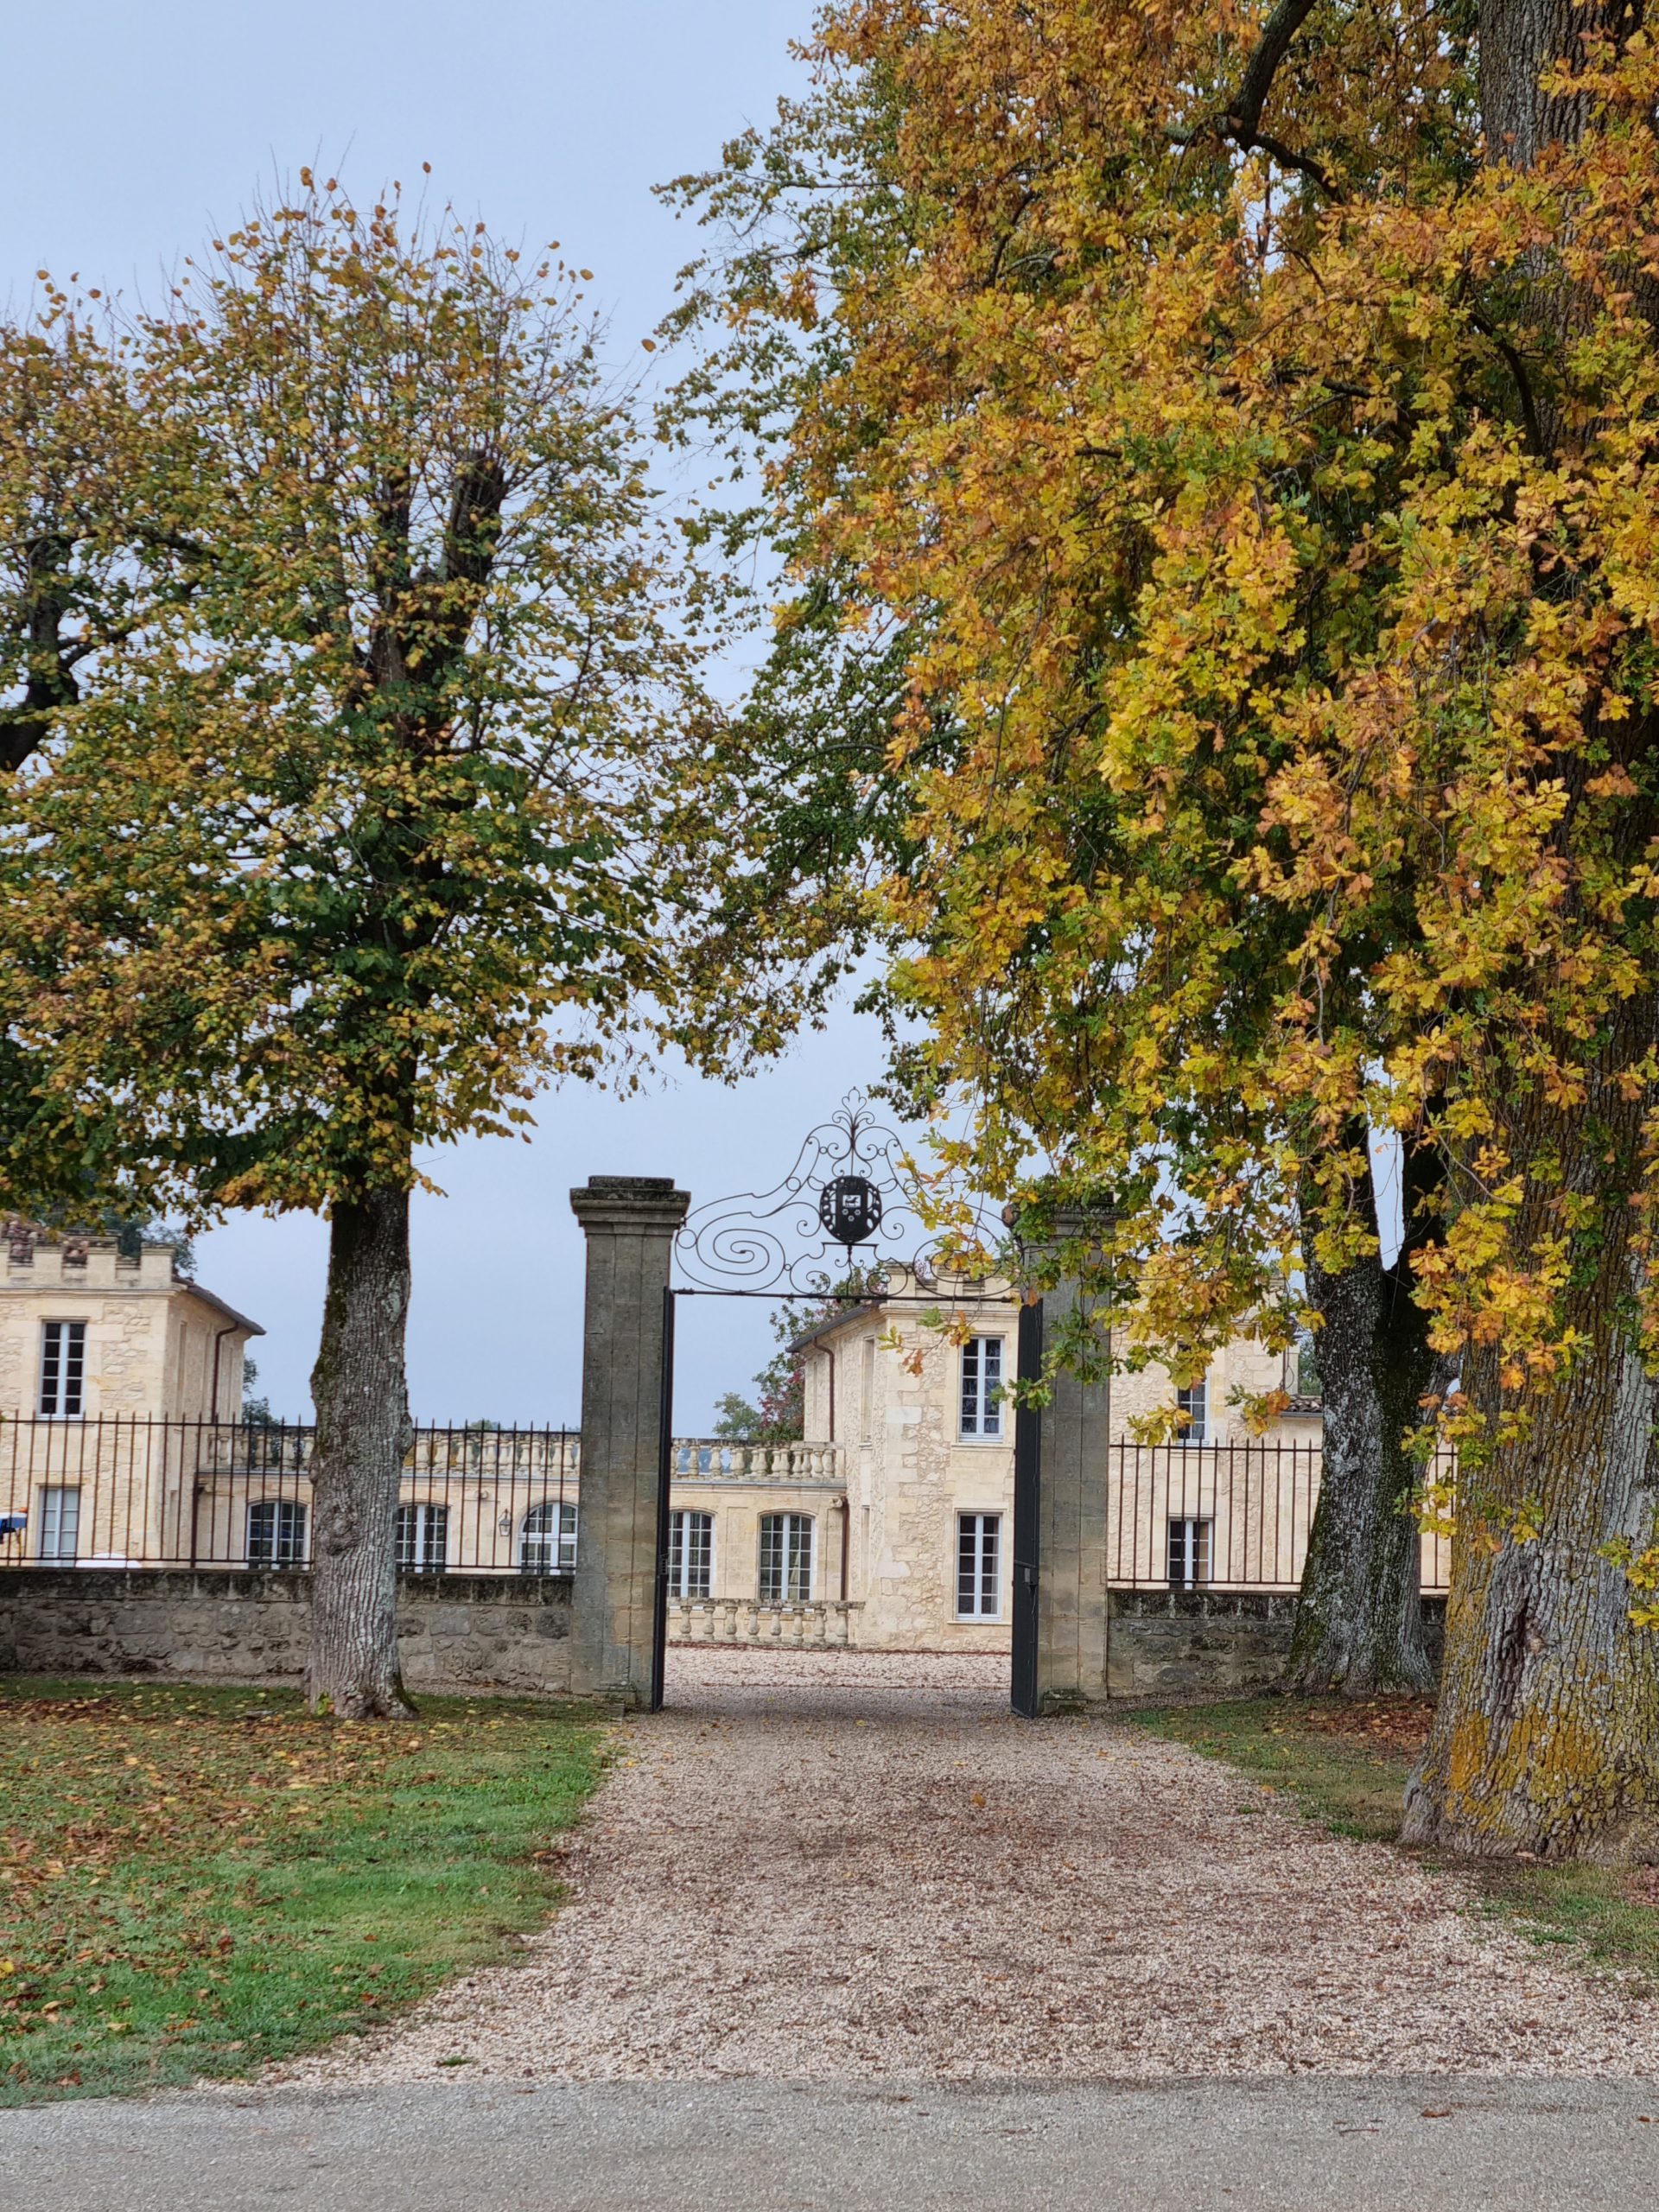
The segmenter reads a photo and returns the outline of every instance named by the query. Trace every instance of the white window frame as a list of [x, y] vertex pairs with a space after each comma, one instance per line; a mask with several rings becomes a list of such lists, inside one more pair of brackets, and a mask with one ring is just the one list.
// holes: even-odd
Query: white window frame
[[958, 1621], [996, 1621], [1001, 1619], [1001, 1511], [962, 1511], [957, 1515], [956, 1618]]
[[677, 1599], [707, 1599], [713, 1594], [715, 1548], [715, 1514], [696, 1509], [674, 1509], [670, 1515], [668, 1583], [669, 1596]]
[[[245, 1551], [249, 1567], [274, 1572], [302, 1567], [308, 1563], [309, 1526], [307, 1503], [291, 1498], [271, 1497], [248, 1501], [245, 1532]], [[256, 1558], [254, 1540], [255, 1516], [269, 1510], [272, 1524], [269, 1555]]]
[[73, 1562], [77, 1557], [81, 1491], [79, 1484], [43, 1485], [39, 1493], [40, 1515], [38, 1557], [45, 1563]]
[[541, 1501], [528, 1510], [519, 1528], [519, 1571], [526, 1573], [574, 1573], [576, 1549], [577, 1508], [575, 1503], [552, 1498]]
[[77, 1420], [84, 1418], [86, 1395], [86, 1320], [49, 1319], [42, 1322], [37, 1399], [38, 1418], [52, 1420]]
[[760, 1604], [782, 1605], [812, 1602], [815, 1561], [814, 1516], [794, 1512], [766, 1513], [760, 1516], [758, 1593]]
[[1167, 1560], [1169, 1587], [1193, 1589], [1209, 1586], [1213, 1576], [1213, 1520], [1202, 1516], [1169, 1516], [1167, 1525]]
[[401, 1502], [397, 1510], [394, 1536], [397, 1572], [404, 1573], [438, 1573], [448, 1567], [449, 1509], [447, 1503], [422, 1500]]
[[1177, 1409], [1190, 1415], [1188, 1425], [1179, 1433], [1177, 1441], [1185, 1446], [1201, 1446], [1208, 1442], [1208, 1383], [1206, 1376], [1195, 1384], [1179, 1389], [1177, 1392]]
[[958, 1440], [975, 1442], [1001, 1442], [1004, 1435], [1002, 1391], [1006, 1378], [1006, 1339], [1001, 1334], [975, 1334], [962, 1344], [958, 1380]]

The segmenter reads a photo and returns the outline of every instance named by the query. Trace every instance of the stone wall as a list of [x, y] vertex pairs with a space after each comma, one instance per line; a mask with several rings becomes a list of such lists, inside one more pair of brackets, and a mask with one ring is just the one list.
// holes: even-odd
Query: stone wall
[[[310, 1577], [306, 1573], [130, 1571], [28, 1568], [0, 1572], [0, 1671], [65, 1676], [147, 1674], [201, 1681], [298, 1681], [304, 1669], [309, 1628]], [[404, 1669], [411, 1688], [496, 1688], [556, 1695], [569, 1689], [570, 1578], [452, 1575], [400, 1577], [398, 1612]], [[1108, 1688], [1111, 1697], [1224, 1699], [1275, 1687], [1288, 1647], [1296, 1601], [1291, 1596], [1144, 1590], [1109, 1593]], [[830, 1647], [864, 1643], [850, 1629], [857, 1607], [737, 1608], [702, 1600], [671, 1607], [669, 1632], [673, 1642]], [[1423, 1603], [1431, 1656], [1438, 1664], [1444, 1631], [1445, 1600], [1428, 1597]]]
[[[1109, 1593], [1108, 1685], [1111, 1697], [1241, 1696], [1277, 1687], [1287, 1656], [1297, 1601], [1292, 1595], [1255, 1593], [1232, 1594], [1147, 1589]], [[1445, 1599], [1429, 1596], [1422, 1600], [1429, 1656], [1439, 1666], [1444, 1639]]]
[[[29, 1569], [0, 1572], [0, 1671], [67, 1676], [149, 1674], [186, 1680], [234, 1681], [297, 1680], [303, 1673], [309, 1633], [311, 1577], [304, 1572]], [[431, 1575], [399, 1578], [398, 1626], [403, 1669], [410, 1688], [499, 1688], [533, 1694], [561, 1694], [569, 1688], [570, 1578]]]

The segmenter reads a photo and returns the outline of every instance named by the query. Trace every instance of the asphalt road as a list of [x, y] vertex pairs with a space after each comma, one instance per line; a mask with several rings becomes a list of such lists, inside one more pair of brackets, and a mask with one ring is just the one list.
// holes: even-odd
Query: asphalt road
[[1001, 2212], [1558, 2212], [1559, 2207], [1651, 2212], [1659, 2190], [1659, 2082], [1303, 2079], [1258, 2082], [831, 2085], [789, 2082], [379, 2085], [325, 2090], [214, 2091], [129, 2101], [75, 2102], [0, 2113], [0, 2205], [7, 2212], [596, 2212], [692, 2206], [703, 2212], [931, 2212], [971, 2206]]

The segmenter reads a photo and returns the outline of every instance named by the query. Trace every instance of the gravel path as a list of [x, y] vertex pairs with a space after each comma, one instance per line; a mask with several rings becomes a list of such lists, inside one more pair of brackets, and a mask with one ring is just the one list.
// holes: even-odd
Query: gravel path
[[1110, 1722], [1020, 1723], [1006, 1711], [1006, 1661], [869, 1654], [679, 1650], [671, 1655], [671, 1710], [622, 1727], [617, 1764], [565, 1856], [573, 1899], [520, 1965], [473, 1975], [370, 2037], [283, 2069], [278, 2079], [306, 2082], [432, 2080], [444, 2060], [471, 2060], [467, 2075], [541, 2080], [1163, 2078], [1291, 2075], [1659, 2075], [1659, 2008], [1545, 1961], [1527, 1943], [1461, 1913], [1456, 1878], [1421, 1872], [1385, 1848], [1323, 1838], [1255, 1785], [1192, 1752]]

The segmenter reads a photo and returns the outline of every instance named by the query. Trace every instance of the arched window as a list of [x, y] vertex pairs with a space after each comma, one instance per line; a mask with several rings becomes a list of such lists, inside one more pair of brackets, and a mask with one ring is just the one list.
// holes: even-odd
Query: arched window
[[571, 1573], [575, 1568], [576, 1537], [576, 1505], [550, 1499], [529, 1510], [521, 1526], [519, 1571], [528, 1573]]

